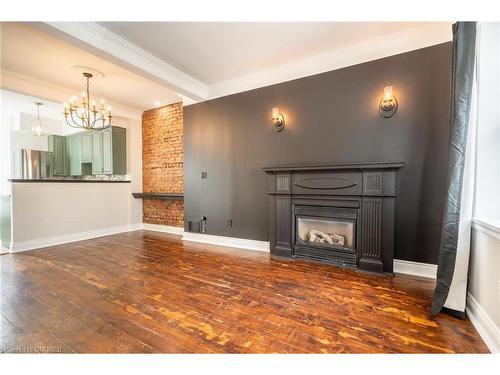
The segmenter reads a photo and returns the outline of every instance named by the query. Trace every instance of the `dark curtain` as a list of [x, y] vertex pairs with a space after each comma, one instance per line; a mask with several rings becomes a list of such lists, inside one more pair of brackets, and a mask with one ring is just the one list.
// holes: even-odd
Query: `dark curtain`
[[453, 25], [453, 46], [452, 79], [449, 156], [447, 187], [443, 217], [437, 276], [437, 283], [432, 301], [431, 316], [437, 315], [443, 308], [447, 299], [455, 268], [457, 248], [461, 201], [466, 148], [475, 64], [476, 22], [458, 22]]

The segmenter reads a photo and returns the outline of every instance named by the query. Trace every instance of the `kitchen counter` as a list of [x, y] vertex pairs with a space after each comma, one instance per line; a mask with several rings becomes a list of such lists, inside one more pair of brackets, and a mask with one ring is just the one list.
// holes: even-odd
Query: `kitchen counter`
[[84, 239], [92, 237], [131, 230], [131, 225], [141, 223], [140, 205], [131, 195], [132, 181], [82, 180], [47, 179], [35, 180], [26, 180], [20, 179], [10, 184], [12, 193], [11, 204], [12, 239], [11, 244], [14, 250], [18, 251]]
[[72, 183], [130, 183], [130, 180], [111, 180], [89, 179], [65, 179], [63, 178], [57, 179], [51, 178], [53, 179], [9, 179], [10, 182], [15, 183]]

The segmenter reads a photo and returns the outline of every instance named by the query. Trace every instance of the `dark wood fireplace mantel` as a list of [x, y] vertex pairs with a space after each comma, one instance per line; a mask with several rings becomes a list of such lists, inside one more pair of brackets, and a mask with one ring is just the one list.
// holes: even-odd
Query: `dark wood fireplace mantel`
[[[274, 166], [262, 168], [269, 176], [268, 188], [271, 253], [279, 256], [303, 258], [325, 261], [375, 272], [393, 272], [394, 220], [397, 170], [404, 166], [404, 161], [386, 162]], [[353, 223], [354, 250], [348, 251], [341, 246], [324, 245], [320, 243], [306, 242], [298, 238], [297, 229], [299, 219], [303, 217], [334, 221], [340, 220], [347, 215]]]
[[398, 169], [404, 166], [404, 161], [394, 161], [392, 162], [382, 162], [360, 163], [350, 163], [328, 164], [308, 164], [282, 165], [266, 166], [261, 169], [269, 173], [274, 173], [284, 171], [294, 172], [299, 171], [310, 171], [333, 170], [364, 170], [377, 169], [381, 170], [390, 169]]

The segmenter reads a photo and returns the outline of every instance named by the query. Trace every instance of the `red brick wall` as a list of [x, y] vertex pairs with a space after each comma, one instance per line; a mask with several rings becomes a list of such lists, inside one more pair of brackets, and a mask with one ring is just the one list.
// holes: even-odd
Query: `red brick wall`
[[[143, 170], [143, 192], [159, 192], [184, 193], [183, 172], [183, 109], [182, 102], [143, 112], [142, 118], [142, 148]], [[143, 222], [147, 223], [169, 225], [182, 227], [184, 223], [184, 209], [182, 201], [170, 201], [150, 200], [144, 199], [143, 204]]]

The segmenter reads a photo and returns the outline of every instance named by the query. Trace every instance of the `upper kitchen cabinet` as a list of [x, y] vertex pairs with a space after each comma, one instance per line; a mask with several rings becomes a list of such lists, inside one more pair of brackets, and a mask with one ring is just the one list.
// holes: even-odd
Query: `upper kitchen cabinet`
[[82, 174], [82, 134], [76, 134], [67, 137], [67, 153], [69, 161], [69, 175], [74, 176], [81, 176]]
[[119, 127], [112, 127], [99, 131], [92, 131], [92, 148], [93, 152], [92, 159], [92, 174], [113, 174], [122, 175], [126, 174], [126, 129]]
[[66, 137], [62, 136], [54, 135], [48, 135], [48, 151], [53, 152], [54, 160], [54, 176], [65, 176], [68, 174], [67, 159], [66, 141]]
[[102, 133], [99, 131], [94, 131], [91, 133], [92, 137], [92, 174], [101, 174], [103, 170], [102, 157]]
[[93, 143], [92, 145], [93, 137], [92, 132], [84, 132], [86, 133], [82, 133], [81, 137], [82, 147], [82, 163], [91, 163], [92, 161], [93, 149]]

